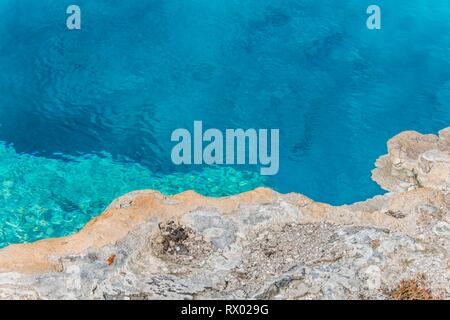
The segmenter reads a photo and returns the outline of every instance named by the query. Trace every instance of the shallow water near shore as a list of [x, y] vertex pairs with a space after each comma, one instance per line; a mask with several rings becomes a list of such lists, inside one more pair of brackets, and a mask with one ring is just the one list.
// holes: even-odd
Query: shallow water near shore
[[[70, 31], [65, 27], [66, 5], [58, 1], [0, 0], [0, 142], [0, 246], [69, 234], [78, 230], [117, 197], [132, 190], [152, 188], [170, 194], [192, 189], [209, 196], [220, 196], [238, 193], [260, 186], [268, 186], [280, 192], [300, 192], [318, 201], [343, 205], [384, 193], [369, 177], [376, 158], [385, 153], [387, 140], [405, 129], [433, 133], [450, 125], [450, 5], [445, 0], [375, 1], [382, 9], [382, 30], [372, 32], [366, 28], [366, 9], [370, 2], [355, 0], [339, 3], [335, 1], [289, 0], [276, 1], [197, 0], [189, 1], [167, 0], [131, 1], [77, 0], [82, 12], [82, 30]], [[180, 167], [172, 164], [170, 133], [177, 128], [192, 128], [194, 120], [201, 120], [207, 128], [280, 128], [280, 173], [272, 177], [261, 177], [255, 167]]]

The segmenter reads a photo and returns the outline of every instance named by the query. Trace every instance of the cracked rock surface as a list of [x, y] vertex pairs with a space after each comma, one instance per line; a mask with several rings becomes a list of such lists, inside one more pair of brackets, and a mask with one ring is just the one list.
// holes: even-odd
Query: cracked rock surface
[[115, 200], [103, 214], [93, 220], [78, 233], [67, 237], [11, 246], [0, 250], [0, 299], [390, 299], [394, 290], [398, 293], [403, 280], [420, 279], [420, 284], [429, 295], [438, 299], [450, 299], [450, 127], [435, 135], [423, 135], [416, 132], [403, 132], [388, 142], [388, 154], [378, 158], [372, 177], [389, 193], [351, 205], [336, 207], [317, 202], [298, 194], [280, 194], [266, 188], [224, 198], [207, 198], [190, 191], [169, 197], [154, 191], [136, 191]]

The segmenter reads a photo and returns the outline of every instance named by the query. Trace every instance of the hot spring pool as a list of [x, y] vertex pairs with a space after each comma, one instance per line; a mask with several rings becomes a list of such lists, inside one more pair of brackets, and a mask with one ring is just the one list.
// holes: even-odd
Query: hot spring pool
[[[57, 0], [0, 0], [0, 213], [0, 246], [74, 233], [94, 216], [99, 215], [113, 199], [131, 190], [152, 188], [170, 194], [190, 189], [212, 196], [236, 194], [260, 186], [267, 186], [281, 192], [299, 192], [319, 201], [341, 204], [359, 201], [383, 192], [369, 177], [375, 159], [386, 152], [386, 140], [405, 129], [433, 133], [450, 125], [450, 4], [447, 0], [370, 1], [300, 0], [267, 1], [263, 0], [126, 0], [76, 0], [82, 11], [82, 29], [70, 31], [66, 28], [66, 5]], [[274, 176], [260, 176], [254, 167], [174, 166], [170, 158], [171, 147], [170, 134], [176, 128], [190, 127], [195, 120], [202, 120], [206, 126], [217, 128], [280, 128], [280, 172]], [[366, 8], [373, 2], [382, 8], [382, 29], [374, 32], [366, 28]]]

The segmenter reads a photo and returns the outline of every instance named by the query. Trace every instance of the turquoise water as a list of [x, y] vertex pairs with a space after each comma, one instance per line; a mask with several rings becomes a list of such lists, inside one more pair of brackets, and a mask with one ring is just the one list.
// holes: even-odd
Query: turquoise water
[[[341, 204], [359, 201], [383, 192], [369, 177], [375, 159], [386, 152], [386, 140], [401, 131], [410, 130], [432, 133], [450, 125], [450, 4], [447, 0], [350, 1], [318, 0], [187, 0], [76, 0], [82, 11], [82, 31], [68, 31], [65, 24], [67, 3], [57, 0], [0, 0], [0, 164], [0, 246], [69, 234], [76, 231], [118, 196], [131, 190], [152, 188], [170, 194], [190, 189], [212, 196], [235, 194], [264, 184], [281, 192], [297, 191], [320, 201]], [[258, 167], [181, 167], [172, 165], [170, 133], [177, 128], [192, 128], [193, 120], [202, 120], [205, 127], [225, 128], [280, 128], [280, 173], [272, 177], [260, 177]], [[366, 7], [376, 3], [382, 8], [382, 30], [372, 32], [366, 28]]]
[[198, 172], [172, 174], [159, 176], [144, 166], [130, 161], [114, 159], [109, 154], [79, 156], [54, 159], [18, 153], [12, 148], [0, 143], [0, 227], [0, 247], [13, 243], [29, 242], [44, 238], [67, 235], [80, 229], [90, 220], [101, 212], [113, 199], [130, 191], [141, 189], [155, 189], [167, 194], [174, 194], [190, 189], [194, 189], [201, 193], [213, 196], [222, 196], [253, 189], [264, 184], [264, 179], [255, 173], [238, 171], [231, 168], [208, 168]]

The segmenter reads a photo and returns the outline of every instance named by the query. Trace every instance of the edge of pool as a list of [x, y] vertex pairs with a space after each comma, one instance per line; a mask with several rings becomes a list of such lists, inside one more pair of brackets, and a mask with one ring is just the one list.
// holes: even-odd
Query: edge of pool
[[[243, 226], [241, 217], [249, 217], [251, 212], [272, 212], [273, 216], [270, 224], [277, 224], [288, 220], [303, 224], [309, 223], [330, 224], [341, 226], [357, 226], [387, 230], [438, 246], [447, 250], [441, 259], [450, 266], [450, 156], [450, 127], [440, 131], [438, 135], [406, 131], [399, 134], [388, 141], [388, 153], [376, 160], [376, 167], [372, 172], [372, 179], [389, 193], [350, 205], [336, 206], [316, 202], [300, 194], [281, 194], [266, 188], [260, 188], [236, 195], [220, 198], [210, 198], [188, 191], [172, 196], [166, 196], [155, 190], [135, 191], [118, 198], [100, 215], [92, 220], [77, 233], [66, 237], [41, 240], [33, 243], [11, 245], [0, 250], [0, 289], [2, 275], [12, 273], [22, 274], [28, 276], [39, 274], [67, 272], [67, 262], [73, 257], [88, 256], [93, 252], [104, 254], [108, 259], [100, 259], [106, 268], [114, 262], [118, 248], [125, 243], [135, 242], [151, 242], [157, 232], [155, 225], [170, 221], [191, 225], [194, 230], [198, 221], [189, 218], [193, 213], [204, 210], [206, 215], [218, 215], [219, 219], [225, 217], [236, 222], [239, 230], [238, 237], [245, 238], [252, 226]], [[148, 231], [143, 239], [141, 231], [147, 227]], [[127, 246], [128, 250], [134, 251], [133, 246]], [[254, 222], [255, 227], [260, 222]]]

